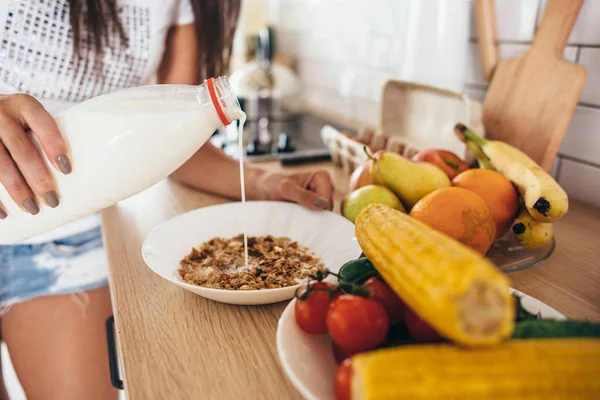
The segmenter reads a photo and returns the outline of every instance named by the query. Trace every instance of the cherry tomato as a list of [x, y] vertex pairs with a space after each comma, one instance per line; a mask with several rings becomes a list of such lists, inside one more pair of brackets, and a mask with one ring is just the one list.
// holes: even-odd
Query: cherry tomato
[[352, 368], [352, 361], [349, 357], [339, 366], [335, 376], [334, 385], [334, 389], [336, 400], [351, 400], [351, 390]]
[[405, 307], [404, 303], [396, 293], [384, 282], [376, 277], [371, 277], [361, 286], [367, 290], [371, 298], [381, 304], [387, 312], [389, 318], [390, 324], [395, 324], [403, 321], [404, 317], [404, 311]]
[[[304, 331], [311, 334], [323, 334], [327, 333], [326, 317], [329, 306], [331, 302], [329, 292], [322, 290], [313, 290], [309, 293], [307, 298], [303, 300], [301, 298], [306, 289], [305, 288], [295, 303], [295, 313], [296, 321], [300, 328]], [[327, 289], [331, 290], [335, 288], [334, 284], [323, 282], [317, 282], [310, 285], [313, 288]]]
[[413, 310], [406, 306], [405, 311], [405, 322], [408, 330], [411, 336], [415, 341], [420, 342], [436, 342], [442, 340], [442, 338], [436, 330], [418, 316]]
[[335, 360], [338, 365], [355, 354], [354, 352], [350, 352], [346, 350], [334, 342], [332, 342], [332, 350], [334, 357]]
[[327, 313], [326, 322], [328, 330], [334, 342], [347, 351], [355, 353], [372, 349], [384, 342], [386, 338], [389, 325], [389, 319], [385, 310], [381, 304], [374, 300], [349, 294], [345, 294], [340, 296], [332, 302]]

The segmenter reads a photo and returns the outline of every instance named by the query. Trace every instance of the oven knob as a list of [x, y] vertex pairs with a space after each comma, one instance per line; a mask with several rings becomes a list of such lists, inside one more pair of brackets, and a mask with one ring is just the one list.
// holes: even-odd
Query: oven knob
[[246, 154], [249, 156], [258, 155], [263, 155], [269, 153], [263, 149], [264, 146], [262, 145], [258, 139], [255, 139], [250, 142], [249, 142], [246, 150]]

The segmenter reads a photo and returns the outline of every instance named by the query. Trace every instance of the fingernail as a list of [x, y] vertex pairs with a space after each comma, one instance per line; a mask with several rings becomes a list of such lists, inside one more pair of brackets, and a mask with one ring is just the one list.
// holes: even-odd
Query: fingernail
[[35, 200], [32, 198], [28, 198], [30, 199], [25, 200], [24, 205], [25, 209], [31, 214], [36, 216], [39, 212], [39, 207]]
[[54, 208], [58, 206], [59, 204], [59, 199], [57, 194], [56, 191], [50, 191], [44, 195], [44, 198], [46, 203], [49, 207]]
[[68, 174], [72, 172], [72, 168], [71, 163], [67, 155], [63, 154], [60, 154], [56, 159], [56, 161], [60, 169], [63, 174]]
[[6, 211], [1, 208], [0, 209], [0, 220], [2, 220], [6, 218], [7, 218], [7, 214]]
[[317, 197], [313, 202], [313, 204], [315, 207], [324, 209], [325, 207], [326, 209], [329, 204], [329, 201], [326, 199], [321, 197]]

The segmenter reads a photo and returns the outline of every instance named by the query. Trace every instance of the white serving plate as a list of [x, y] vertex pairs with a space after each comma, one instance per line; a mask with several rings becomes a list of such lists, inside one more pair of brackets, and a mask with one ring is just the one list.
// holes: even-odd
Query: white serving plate
[[172, 283], [201, 296], [219, 302], [242, 305], [268, 304], [292, 299], [298, 286], [284, 288], [247, 291], [224, 290], [200, 287], [183, 282], [177, 272], [181, 260], [196, 246], [215, 237], [232, 237], [242, 233], [245, 216], [248, 236], [272, 235], [289, 238], [308, 248], [321, 259], [330, 271], [337, 272], [345, 262], [360, 257], [361, 250], [354, 235], [354, 225], [339, 214], [327, 211], [312, 211], [296, 204], [281, 202], [265, 202], [247, 202], [244, 210], [241, 202], [237, 202], [207, 207], [191, 211], [173, 218], [154, 228], [146, 238], [142, 246], [143, 259], [152, 271]]
[[[337, 370], [337, 366], [332, 353], [330, 335], [313, 336], [302, 331], [297, 325], [295, 319], [295, 298], [285, 309], [278, 323], [277, 336], [277, 351], [284, 371], [294, 386], [306, 400], [335, 400], [333, 388], [334, 377]], [[533, 313], [541, 313], [542, 319], [565, 319], [565, 316], [542, 302], [515, 290], [514, 292], [521, 297], [523, 307]]]

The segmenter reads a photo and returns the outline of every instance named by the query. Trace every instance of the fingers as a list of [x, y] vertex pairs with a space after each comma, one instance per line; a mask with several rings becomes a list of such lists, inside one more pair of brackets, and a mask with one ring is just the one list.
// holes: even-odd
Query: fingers
[[328, 172], [324, 171], [316, 171], [311, 177], [308, 187], [310, 190], [314, 191], [323, 198], [328, 200], [328, 205], [327, 209], [331, 210], [333, 207], [333, 200], [335, 189], [332, 178]]
[[[21, 207], [25, 211], [34, 215], [39, 212], [39, 208], [35, 200], [34, 195], [5, 146], [0, 141], [0, 182], [5, 188], [15, 203]], [[4, 214], [6, 213], [3, 208]]]
[[[13, 189], [17, 194], [26, 192], [21, 188], [22, 182], [21, 178], [25, 179], [26, 183], [36, 196], [43, 200], [49, 207], [57, 207], [59, 202], [53, 179], [39, 151], [19, 124], [6, 116], [0, 115], [0, 139], [3, 143], [4, 151], [3, 158], [7, 157], [11, 157], [14, 162], [12, 166], [7, 169], [9, 175], [6, 179], [13, 183]], [[36, 210], [35, 200], [27, 198], [24, 206], [31, 213], [35, 215], [39, 209]], [[15, 167], [19, 169], [21, 176], [16, 175]], [[14, 183], [18, 183], [16, 189]], [[5, 185], [10, 194], [9, 188]]]
[[317, 210], [321, 210], [326, 209], [329, 204], [328, 200], [320, 196], [315, 192], [313, 192], [301, 186], [297, 183], [290, 179], [287, 179], [282, 186], [282, 191], [284, 199], [290, 201], [295, 202], [310, 209]]
[[[59, 200], [52, 176], [42, 155], [27, 132], [31, 131], [37, 138], [44, 152], [55, 168], [66, 174], [71, 172], [71, 164], [67, 155], [67, 147], [54, 120], [37, 100], [30, 96], [21, 94], [0, 97], [0, 182], [5, 188], [13, 200], [26, 212], [35, 215], [40, 212], [36, 197], [42, 199], [45, 204], [51, 207], [58, 206]], [[3, 208], [0, 212], [0, 218], [6, 218], [6, 212]]]
[[0, 201], [0, 220], [7, 218], [7, 213], [4, 208], [3, 204]]
[[320, 171], [310, 175], [307, 183], [303, 186], [294, 179], [288, 179], [283, 183], [282, 192], [286, 200], [293, 201], [313, 210], [331, 210], [333, 207], [333, 200], [332, 202], [334, 187], [331, 178], [328, 173]]
[[69, 174], [72, 169], [68, 154], [67, 146], [62, 136], [54, 119], [35, 98], [23, 94], [12, 96], [12, 109], [13, 115], [21, 124], [25, 128], [30, 128], [38, 139], [43, 150], [50, 161], [57, 170], [65, 174]]

